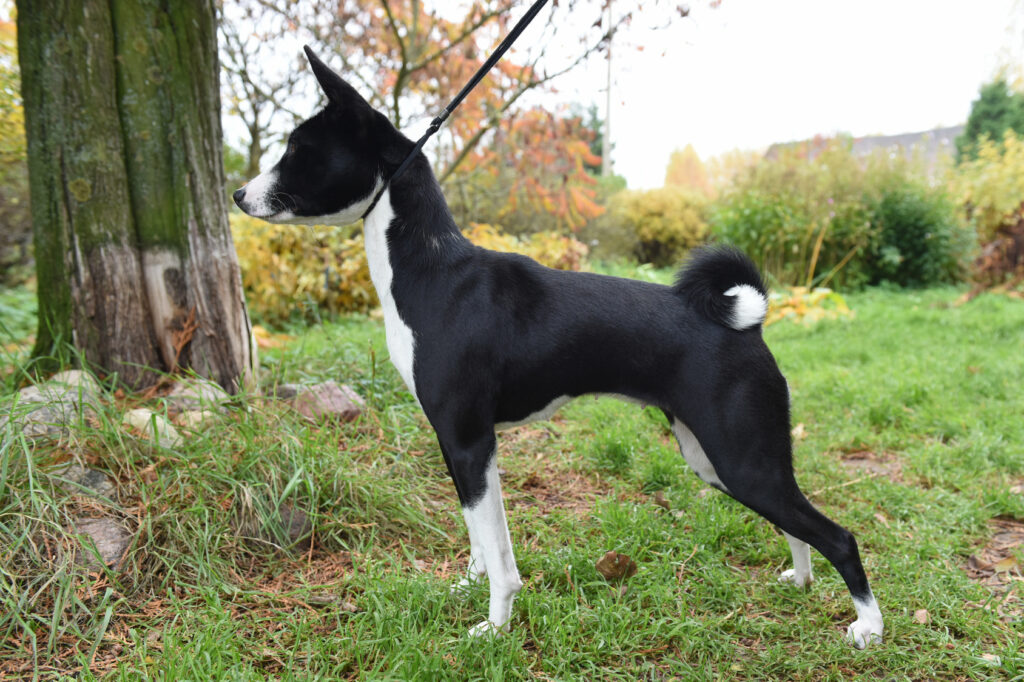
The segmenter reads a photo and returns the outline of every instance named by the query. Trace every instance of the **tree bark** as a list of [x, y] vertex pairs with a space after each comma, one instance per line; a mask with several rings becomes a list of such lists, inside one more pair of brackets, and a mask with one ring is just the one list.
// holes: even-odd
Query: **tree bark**
[[35, 356], [59, 355], [65, 342], [73, 344], [87, 360], [137, 389], [155, 383], [160, 373], [188, 367], [234, 392], [251, 376], [250, 328], [228, 221], [222, 162], [219, 90], [214, 7], [211, 0], [18, 0], [18, 31], [39, 290], [39, 326]]

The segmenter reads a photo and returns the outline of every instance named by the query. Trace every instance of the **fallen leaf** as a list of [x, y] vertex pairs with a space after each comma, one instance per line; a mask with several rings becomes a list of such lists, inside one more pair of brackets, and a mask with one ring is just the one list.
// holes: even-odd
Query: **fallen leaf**
[[806, 429], [803, 423], [798, 423], [792, 430], [791, 434], [793, 439], [798, 441], [806, 438], [807, 434]]
[[889, 523], [885, 516], [879, 513], [874, 514], [874, 518], [886, 527], [889, 527]]
[[636, 574], [637, 570], [637, 565], [629, 556], [610, 550], [596, 562], [595, 567], [602, 576], [609, 581], [626, 579]]
[[655, 492], [653, 499], [654, 504], [659, 506], [666, 510], [671, 510], [671, 506], [670, 502], [666, 498], [661, 490]]
[[930, 617], [929, 612], [925, 609], [920, 609], [915, 611], [914, 616], [914, 620], [918, 623], [924, 625], [930, 621]]
[[1015, 556], [1007, 556], [994, 564], [993, 568], [998, 572], [1006, 572], [1015, 568], [1018, 562]]

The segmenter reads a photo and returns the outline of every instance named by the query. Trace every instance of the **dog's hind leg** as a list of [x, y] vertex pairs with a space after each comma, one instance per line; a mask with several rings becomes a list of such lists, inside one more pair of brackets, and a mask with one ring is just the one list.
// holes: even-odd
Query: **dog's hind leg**
[[481, 439], [468, 448], [442, 444], [442, 449], [458, 492], [471, 542], [470, 580], [475, 575], [477, 579], [484, 575], [488, 576], [490, 593], [488, 619], [473, 627], [469, 633], [479, 635], [507, 629], [513, 601], [522, 586], [515, 560], [505, 514], [496, 459], [496, 443], [493, 433], [488, 437]]
[[779, 578], [779, 582], [792, 584], [798, 587], [804, 587], [810, 585], [813, 581], [813, 575], [810, 557], [810, 546], [805, 542], [783, 531], [785, 537], [790, 547], [793, 560], [794, 568], [783, 571]]
[[[673, 419], [673, 428], [685, 458], [698, 476], [755, 511], [781, 529], [790, 545], [795, 567], [783, 574], [782, 580], [800, 585], [807, 585], [812, 579], [808, 544], [816, 549], [832, 563], [846, 583], [853, 599], [858, 619], [848, 627], [848, 639], [860, 649], [874, 641], [880, 641], [883, 633], [882, 617], [863, 568], [854, 536], [816, 510], [799, 489], [792, 472], [790, 445], [787, 433], [772, 438], [752, 427], [738, 430], [746, 436], [742, 440], [726, 436], [715, 440], [716, 448], [707, 454], [693, 433], [681, 422]], [[774, 443], [774, 452], [764, 452], [753, 443]], [[718, 456], [717, 450], [727, 444], [732, 451], [729, 458]]]
[[[777, 471], [745, 472], [739, 475], [722, 471], [724, 482], [732, 496], [780, 528], [787, 535], [794, 556], [793, 583], [803, 576], [806, 581], [810, 576], [809, 553], [802, 546], [806, 543], [818, 550], [836, 569], [844, 580], [852, 596], [858, 619], [848, 627], [847, 637], [858, 649], [881, 640], [883, 632], [882, 616], [871, 590], [860, 557], [856, 540], [849, 531], [827, 518], [810, 503], [799, 489], [790, 471]], [[756, 457], [749, 457], [744, 462], [753, 462]]]

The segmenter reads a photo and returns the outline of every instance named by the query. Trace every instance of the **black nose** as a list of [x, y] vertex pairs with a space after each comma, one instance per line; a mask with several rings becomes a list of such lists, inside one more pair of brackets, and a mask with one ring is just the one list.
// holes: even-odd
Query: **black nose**
[[236, 204], [240, 206], [242, 201], [245, 197], [246, 191], [245, 187], [242, 187], [234, 192], [232, 196]]

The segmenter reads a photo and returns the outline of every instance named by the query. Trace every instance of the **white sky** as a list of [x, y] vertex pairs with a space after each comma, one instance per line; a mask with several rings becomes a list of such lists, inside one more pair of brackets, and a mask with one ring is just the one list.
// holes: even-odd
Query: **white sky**
[[[861, 0], [857, 3], [826, 0], [726, 0], [715, 10], [700, 0], [690, 0], [691, 14], [688, 19], [676, 18], [668, 29], [639, 34], [635, 25], [627, 40], [646, 43], [642, 52], [626, 46], [613, 52], [613, 106], [611, 116], [614, 170], [627, 178], [630, 188], [661, 187], [670, 152], [691, 143], [703, 159], [733, 149], [762, 149], [771, 144], [839, 132], [861, 135], [912, 132], [964, 122], [980, 85], [991, 79], [1010, 52], [1019, 61], [1024, 43], [1024, 0]], [[579, 72], [558, 83], [561, 98], [604, 107], [605, 61], [595, 59]]]

